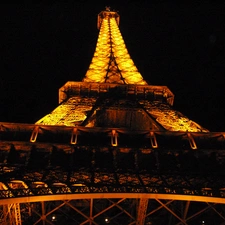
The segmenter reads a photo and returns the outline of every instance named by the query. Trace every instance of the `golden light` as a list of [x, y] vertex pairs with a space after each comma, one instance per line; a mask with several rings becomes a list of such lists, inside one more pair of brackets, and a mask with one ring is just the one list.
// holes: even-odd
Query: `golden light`
[[114, 12], [108, 12], [103, 15], [103, 17], [101, 21], [100, 30], [96, 47], [94, 55], [88, 70], [83, 81], [86, 82], [98, 82], [102, 83], [107, 82], [112, 83], [139, 84], [144, 85], [148, 83], [142, 79], [143, 78], [137, 69], [127, 50], [123, 39], [118, 26], [118, 15]]
[[160, 103], [156, 102], [152, 102], [141, 100], [143, 101], [139, 101], [141, 105], [143, 105], [148, 113], [160, 124], [167, 130], [172, 131], [194, 132], [208, 132], [208, 130], [200, 126], [200, 125], [193, 121], [189, 119], [181, 113], [173, 109], [167, 104]]
[[73, 126], [78, 125], [86, 119], [87, 115], [87, 114], [92, 108], [96, 101], [96, 99], [94, 98], [89, 98], [71, 97], [65, 102], [64, 102], [55, 109], [49, 114], [48, 114], [35, 123], [37, 124], [50, 125], [58, 125]]
[[[95, 51], [89, 67], [82, 82], [87, 84], [85, 88], [88, 89], [88, 83], [107, 83], [116, 84], [143, 85], [144, 90], [148, 90], [146, 88], [147, 83], [143, 78], [136, 67], [128, 52], [118, 26], [119, 16], [116, 12], [104, 11], [99, 14], [98, 23], [100, 30]], [[64, 98], [62, 103], [60, 99], [60, 105], [49, 114], [36, 122], [36, 124], [51, 125], [78, 126], [86, 119], [88, 114], [92, 109], [96, 102], [96, 97], [80, 97], [79, 94], [75, 97]], [[189, 119], [179, 112], [171, 108], [173, 97], [169, 104], [160, 103], [156, 101], [140, 100], [139, 104], [143, 106], [149, 115], [166, 130], [173, 131], [196, 132], [209, 132], [205, 129], [200, 126], [200, 125]], [[112, 146], [117, 146], [117, 135], [113, 134], [111, 138]], [[31, 142], [35, 142], [37, 137], [38, 132], [34, 129]], [[73, 133], [71, 140], [71, 144], [76, 144], [77, 134]], [[162, 96], [161, 92], [165, 89], [162, 87], [157, 87], [159, 93], [157, 94], [154, 90], [154, 95]], [[151, 142], [154, 148], [157, 146], [157, 142], [155, 142], [154, 135], [151, 135]], [[92, 121], [84, 126], [89, 127], [94, 126], [94, 122]], [[68, 82], [65, 87], [66, 88], [73, 84], [72, 83]], [[61, 90], [61, 95], [66, 96]], [[190, 137], [188, 141], [192, 141]], [[195, 149], [194, 143], [192, 146]], [[79, 86], [80, 84], [75, 85]]]

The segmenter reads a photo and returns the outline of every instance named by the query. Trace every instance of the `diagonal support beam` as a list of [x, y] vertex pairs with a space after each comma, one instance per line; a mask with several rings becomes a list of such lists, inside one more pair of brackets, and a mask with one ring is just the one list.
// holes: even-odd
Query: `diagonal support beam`
[[[164, 207], [165, 206], [160, 205], [162, 206], [160, 206], [157, 208], [148, 213], [146, 216], [147, 217], [151, 215]], [[168, 201], [167, 203], [164, 204], [167, 205], [171, 204], [171, 203], [175, 200], [170, 200], [172, 201]]]
[[221, 218], [225, 221], [225, 217], [215, 209], [215, 207], [209, 203], [207, 203]]
[[110, 206], [106, 208], [94, 216], [93, 218], [95, 218], [102, 214], [103, 213], [116, 206], [120, 203], [126, 199], [120, 199], [119, 201], [114, 203]]
[[37, 220], [34, 224], [34, 225], [38, 224], [42, 219], [43, 222], [43, 220], [49, 224], [54, 225], [53, 223], [48, 220], [47, 221], [47, 216], [49, 215], [60, 208], [64, 205], [65, 205], [67, 201], [64, 201], [64, 202], [52, 210], [50, 211], [46, 214], [45, 213], [43, 210], [45, 210], [44, 208], [44, 204], [42, 204], [42, 215], [41, 215], [36, 211], [33, 209], [31, 210], [34, 212], [40, 217], [39, 220]]
[[[94, 223], [93, 219], [94, 221], [94, 217], [95, 218], [99, 216], [110, 209], [116, 206], [118, 207], [118, 204], [125, 200], [126, 199], [121, 199], [117, 202], [114, 202], [109, 199], [108, 200], [112, 202], [110, 203], [114, 203], [113, 204], [106, 208], [101, 211], [92, 217], [92, 222]], [[88, 219], [79, 225], [83, 225], [90, 221], [90, 218], [87, 217], [87, 218]], [[130, 215], [128, 212], [129, 216], [130, 216]]]
[[47, 224], [45, 223], [46, 221], [45, 222], [46, 218], [45, 213], [45, 204], [42, 200], [41, 204], [42, 212], [42, 217], [41, 215], [43, 225]]
[[90, 223], [91, 222], [96, 225], [99, 225], [93, 221], [93, 218], [90, 218], [90, 217], [86, 215], [82, 212], [79, 210], [74, 206], [68, 202], [66, 204], [69, 206], [81, 215], [85, 218], [86, 218], [86, 221], [85, 221], [79, 225], [84, 224], [86, 224], [88, 221]]
[[[146, 217], [145, 218], [153, 214], [163, 208], [165, 207], [161, 205], [162, 206], [160, 206], [155, 209], [151, 211], [147, 214], [146, 213]], [[169, 205], [170, 204], [175, 201], [173, 200], [166, 202], [165, 205]], [[137, 222], [133, 221], [135, 222], [132, 222], [128, 225], [133, 225]]]
[[179, 220], [185, 225], [188, 225], [185, 220], [184, 220], [181, 218], [174, 212], [163, 203], [158, 199], [155, 200], [158, 202], [166, 209]]
[[[186, 219], [186, 222], [194, 218], [195, 217], [196, 217], [202, 213], [210, 208], [210, 206], [207, 206], [207, 207], [201, 210], [190, 216]], [[175, 225], [180, 225], [183, 223], [180, 222]]]
[[[128, 215], [131, 219], [135, 220], [135, 219], [132, 215], [119, 205], [117, 204], [116, 203], [115, 207], [119, 208], [122, 212]], [[107, 199], [113, 204], [115, 204], [115, 202], [111, 201], [113, 200]]]

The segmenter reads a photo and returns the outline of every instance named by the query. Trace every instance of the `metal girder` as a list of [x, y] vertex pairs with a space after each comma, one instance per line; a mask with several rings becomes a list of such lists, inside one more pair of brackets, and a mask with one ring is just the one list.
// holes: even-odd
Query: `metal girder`
[[22, 225], [21, 217], [20, 210], [20, 204], [19, 203], [15, 203], [13, 207], [14, 207], [15, 219], [15, 224], [18, 225]]
[[219, 212], [218, 212], [212, 204], [207, 203], [221, 218], [225, 221], [225, 217]]
[[[122, 217], [129, 220], [130, 224], [144, 225], [147, 219], [158, 213], [158, 219], [162, 218], [160, 213], [165, 213], [170, 218], [175, 218], [177, 225], [185, 225], [207, 210], [211, 211], [225, 222], [225, 216], [211, 203], [218, 203], [225, 204], [225, 183], [224, 179], [225, 157], [225, 132], [210, 132], [171, 107], [175, 96], [166, 86], [158, 86], [148, 85], [136, 68], [128, 53], [118, 27], [119, 15], [108, 8], [99, 15], [98, 27], [102, 30], [99, 34], [98, 43], [93, 59], [83, 82], [67, 82], [59, 91], [60, 98], [58, 107], [35, 124], [0, 123], [0, 181], [0, 202], [2, 210], [1, 218], [4, 224], [21, 225], [23, 212], [20, 207], [32, 202], [31, 213], [36, 216], [32, 224], [53, 225], [49, 218], [52, 213], [61, 211], [66, 216], [79, 216], [79, 222], [72, 218], [73, 222], [83, 225], [88, 223], [92, 225], [103, 224], [97, 220], [114, 209], [110, 222]], [[200, 205], [195, 212], [190, 209], [193, 202], [207, 204], [207, 208]], [[130, 201], [139, 201], [138, 207], [131, 206], [136, 210], [130, 210]], [[182, 210], [176, 210], [175, 206], [187, 201]], [[106, 162], [111, 165], [104, 165], [105, 159], [102, 153], [110, 153]], [[78, 201], [88, 202], [88, 206], [79, 206]], [[48, 202], [52, 207], [47, 207]], [[148, 158], [152, 159], [150, 164]], [[81, 154], [81, 160], [78, 159]]]
[[183, 219], [186, 220], [187, 215], [190, 204], [190, 201], [187, 201], [185, 207], [183, 215]]
[[54, 225], [54, 223], [53, 223], [47, 219], [47, 216], [51, 214], [55, 211], [62, 207], [62, 206], [66, 204], [66, 201], [65, 201], [61, 204], [53, 209], [47, 212], [46, 213], [45, 206], [45, 205], [43, 201], [41, 203], [41, 214], [39, 213], [34, 209], [31, 210], [40, 217], [34, 224], [35, 225], [39, 223], [41, 220], [43, 224], [43, 225], [47, 224], [45, 223], [52, 225]]
[[[114, 205], [115, 205], [115, 207], [119, 208], [121, 211], [122, 212], [126, 214], [127, 216], [128, 214], [128, 218], [129, 216], [132, 220], [136, 220], [135, 219], [129, 212], [128, 213], [126, 209], [122, 208], [119, 204], [114, 204], [116, 203], [112, 201], [113, 200], [107, 199]], [[125, 200], [124, 198], [123, 200]]]
[[91, 219], [89, 215], [88, 216], [86, 215], [81, 211], [68, 202], [66, 204], [69, 206], [81, 215], [87, 220], [80, 224], [85, 224], [87, 222], [92, 223], [96, 225], [98, 224], [94, 222], [92, 217]]
[[3, 205], [1, 215], [2, 213], [0, 220], [1, 224], [6, 225], [22, 225], [21, 214], [20, 208], [20, 204], [18, 203], [11, 203], [13, 204]]
[[[198, 216], [204, 212], [210, 209], [211, 206], [209, 204], [207, 207], [203, 208], [200, 210], [199, 210], [193, 214], [188, 217], [186, 217], [185, 221], [187, 222], [194, 219], [194, 218]], [[180, 225], [183, 223], [181, 222], [180, 222], [175, 225]], [[190, 206], [189, 202], [188, 204], [189, 200], [187, 203], [187, 205], [189, 205], [188, 207], [190, 207]]]
[[[158, 211], [164, 207], [165, 206], [161, 205], [160, 206], [151, 211], [147, 213], [146, 217], [147, 217], [153, 214]], [[172, 203], [174, 201], [172, 200], [167, 202], [163, 205], [167, 205], [166, 206]]]
[[[202, 203], [197, 206], [195, 201], [180, 201], [170, 200], [166, 201], [161, 198], [160, 200], [156, 198], [129, 198], [131, 199], [123, 198], [117, 199], [89, 198], [83, 193], [83, 198], [79, 198], [74, 200], [67, 200], [45, 201], [47, 202], [40, 201], [32, 204], [30, 217], [27, 213], [26, 218], [23, 210], [21, 211], [21, 215], [25, 221], [29, 218], [34, 218], [32, 224], [37, 225], [41, 224], [46, 225], [52, 225], [55, 223], [51, 220], [54, 215], [63, 215], [68, 219], [72, 215], [70, 222], [74, 221], [74, 224], [87, 224], [96, 225], [106, 223], [103, 218], [108, 218], [111, 224], [125, 223], [124, 222], [118, 222], [125, 219], [128, 225], [143, 224], [152, 222], [152, 218], [157, 218], [162, 221], [166, 219], [173, 218], [172, 224], [181, 225], [192, 224], [206, 214], [204, 212], [208, 211], [212, 214], [214, 211], [214, 218], [216, 215], [219, 224], [225, 221], [225, 213], [218, 206], [225, 207], [224, 205], [217, 204], [212, 204], [205, 202], [205, 208]], [[8, 222], [3, 224], [17, 225], [15, 215], [16, 214], [12, 214], [16, 208], [12, 205], [6, 205], [5, 210], [5, 217], [4, 221]], [[22, 210], [24, 207], [24, 203], [20, 203]], [[182, 203], [184, 206], [183, 210], [180, 208]], [[144, 213], [139, 211], [147, 209]], [[72, 216], [80, 214], [79, 220], [77, 216]], [[137, 201], [143, 202], [137, 205]], [[71, 211], [75, 211], [78, 214], [75, 214]], [[149, 206], [145, 206], [147, 202]], [[132, 206], [133, 211], [130, 210]], [[36, 214], [36, 217], [32, 216]], [[69, 210], [69, 208], [73, 210]]]
[[128, 199], [144, 197], [150, 199], [158, 199], [171, 200], [171, 199], [175, 200], [184, 201], [205, 202], [214, 203], [225, 204], [225, 198], [219, 197], [204, 196], [176, 194], [148, 193], [142, 193], [134, 192], [126, 193], [121, 191], [119, 192], [107, 193], [99, 192], [94, 192], [72, 193], [61, 193], [49, 195], [43, 195], [37, 196], [33, 195], [27, 196], [19, 196], [15, 198], [0, 199], [0, 205], [16, 203], [26, 203], [30, 202], [49, 201], [65, 201], [70, 200], [83, 199], [85, 195], [86, 200], [87, 199], [96, 198], [94, 199], [104, 198], [102, 199], [109, 198], [128, 198]]
[[137, 218], [137, 225], [144, 225], [145, 221], [146, 214], [148, 205], [148, 201], [150, 201], [146, 198], [140, 198], [139, 203], [137, 215], [138, 215]]
[[96, 215], [92, 217], [95, 218], [99, 216], [105, 212], [116, 206], [120, 203], [124, 201], [126, 199], [122, 198], [124, 199], [121, 199], [116, 202], [115, 202], [111, 205], [103, 210], [102, 209], [99, 213], [95, 214]]
[[180, 217], [173, 211], [162, 202], [160, 200], [156, 199], [156, 201], [157, 201], [166, 209], [174, 216], [179, 220], [185, 225], [188, 225], [185, 220], [184, 220]]

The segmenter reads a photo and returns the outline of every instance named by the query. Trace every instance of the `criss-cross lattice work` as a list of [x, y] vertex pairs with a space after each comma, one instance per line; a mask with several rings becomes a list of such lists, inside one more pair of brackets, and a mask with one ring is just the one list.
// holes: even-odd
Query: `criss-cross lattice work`
[[116, 18], [120, 16], [115, 12], [102, 11], [99, 15], [101, 25], [100, 26], [100, 30], [96, 48], [95, 52], [88, 70], [83, 81], [86, 82], [98, 82], [103, 83], [107, 82], [110, 83], [133, 84], [147, 84], [146, 82], [138, 71], [126, 48], [125, 44], [117, 24], [118, 19]]

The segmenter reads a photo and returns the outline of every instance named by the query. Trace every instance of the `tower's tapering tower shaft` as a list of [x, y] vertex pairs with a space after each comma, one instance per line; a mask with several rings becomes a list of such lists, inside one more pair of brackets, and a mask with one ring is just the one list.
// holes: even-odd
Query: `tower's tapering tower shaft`
[[98, 16], [98, 27], [100, 30], [96, 47], [95, 52], [88, 70], [83, 81], [86, 82], [114, 83], [127, 84], [147, 84], [146, 82], [138, 71], [126, 48], [123, 38], [118, 27], [119, 21], [119, 16], [117, 12], [107, 11], [102, 11]]
[[121, 127], [136, 130], [151, 130], [188, 131], [195, 132], [208, 131], [199, 125], [186, 117], [172, 108], [174, 96], [172, 92], [165, 86], [158, 86], [148, 85], [137, 69], [127, 50], [118, 26], [120, 17], [117, 12], [107, 9], [98, 15], [98, 22], [99, 34], [95, 51], [92, 60], [85, 76], [82, 82], [76, 82], [68, 81], [59, 91], [59, 101], [60, 105], [49, 114], [38, 121], [37, 124], [50, 125], [78, 126], [93, 127]]

